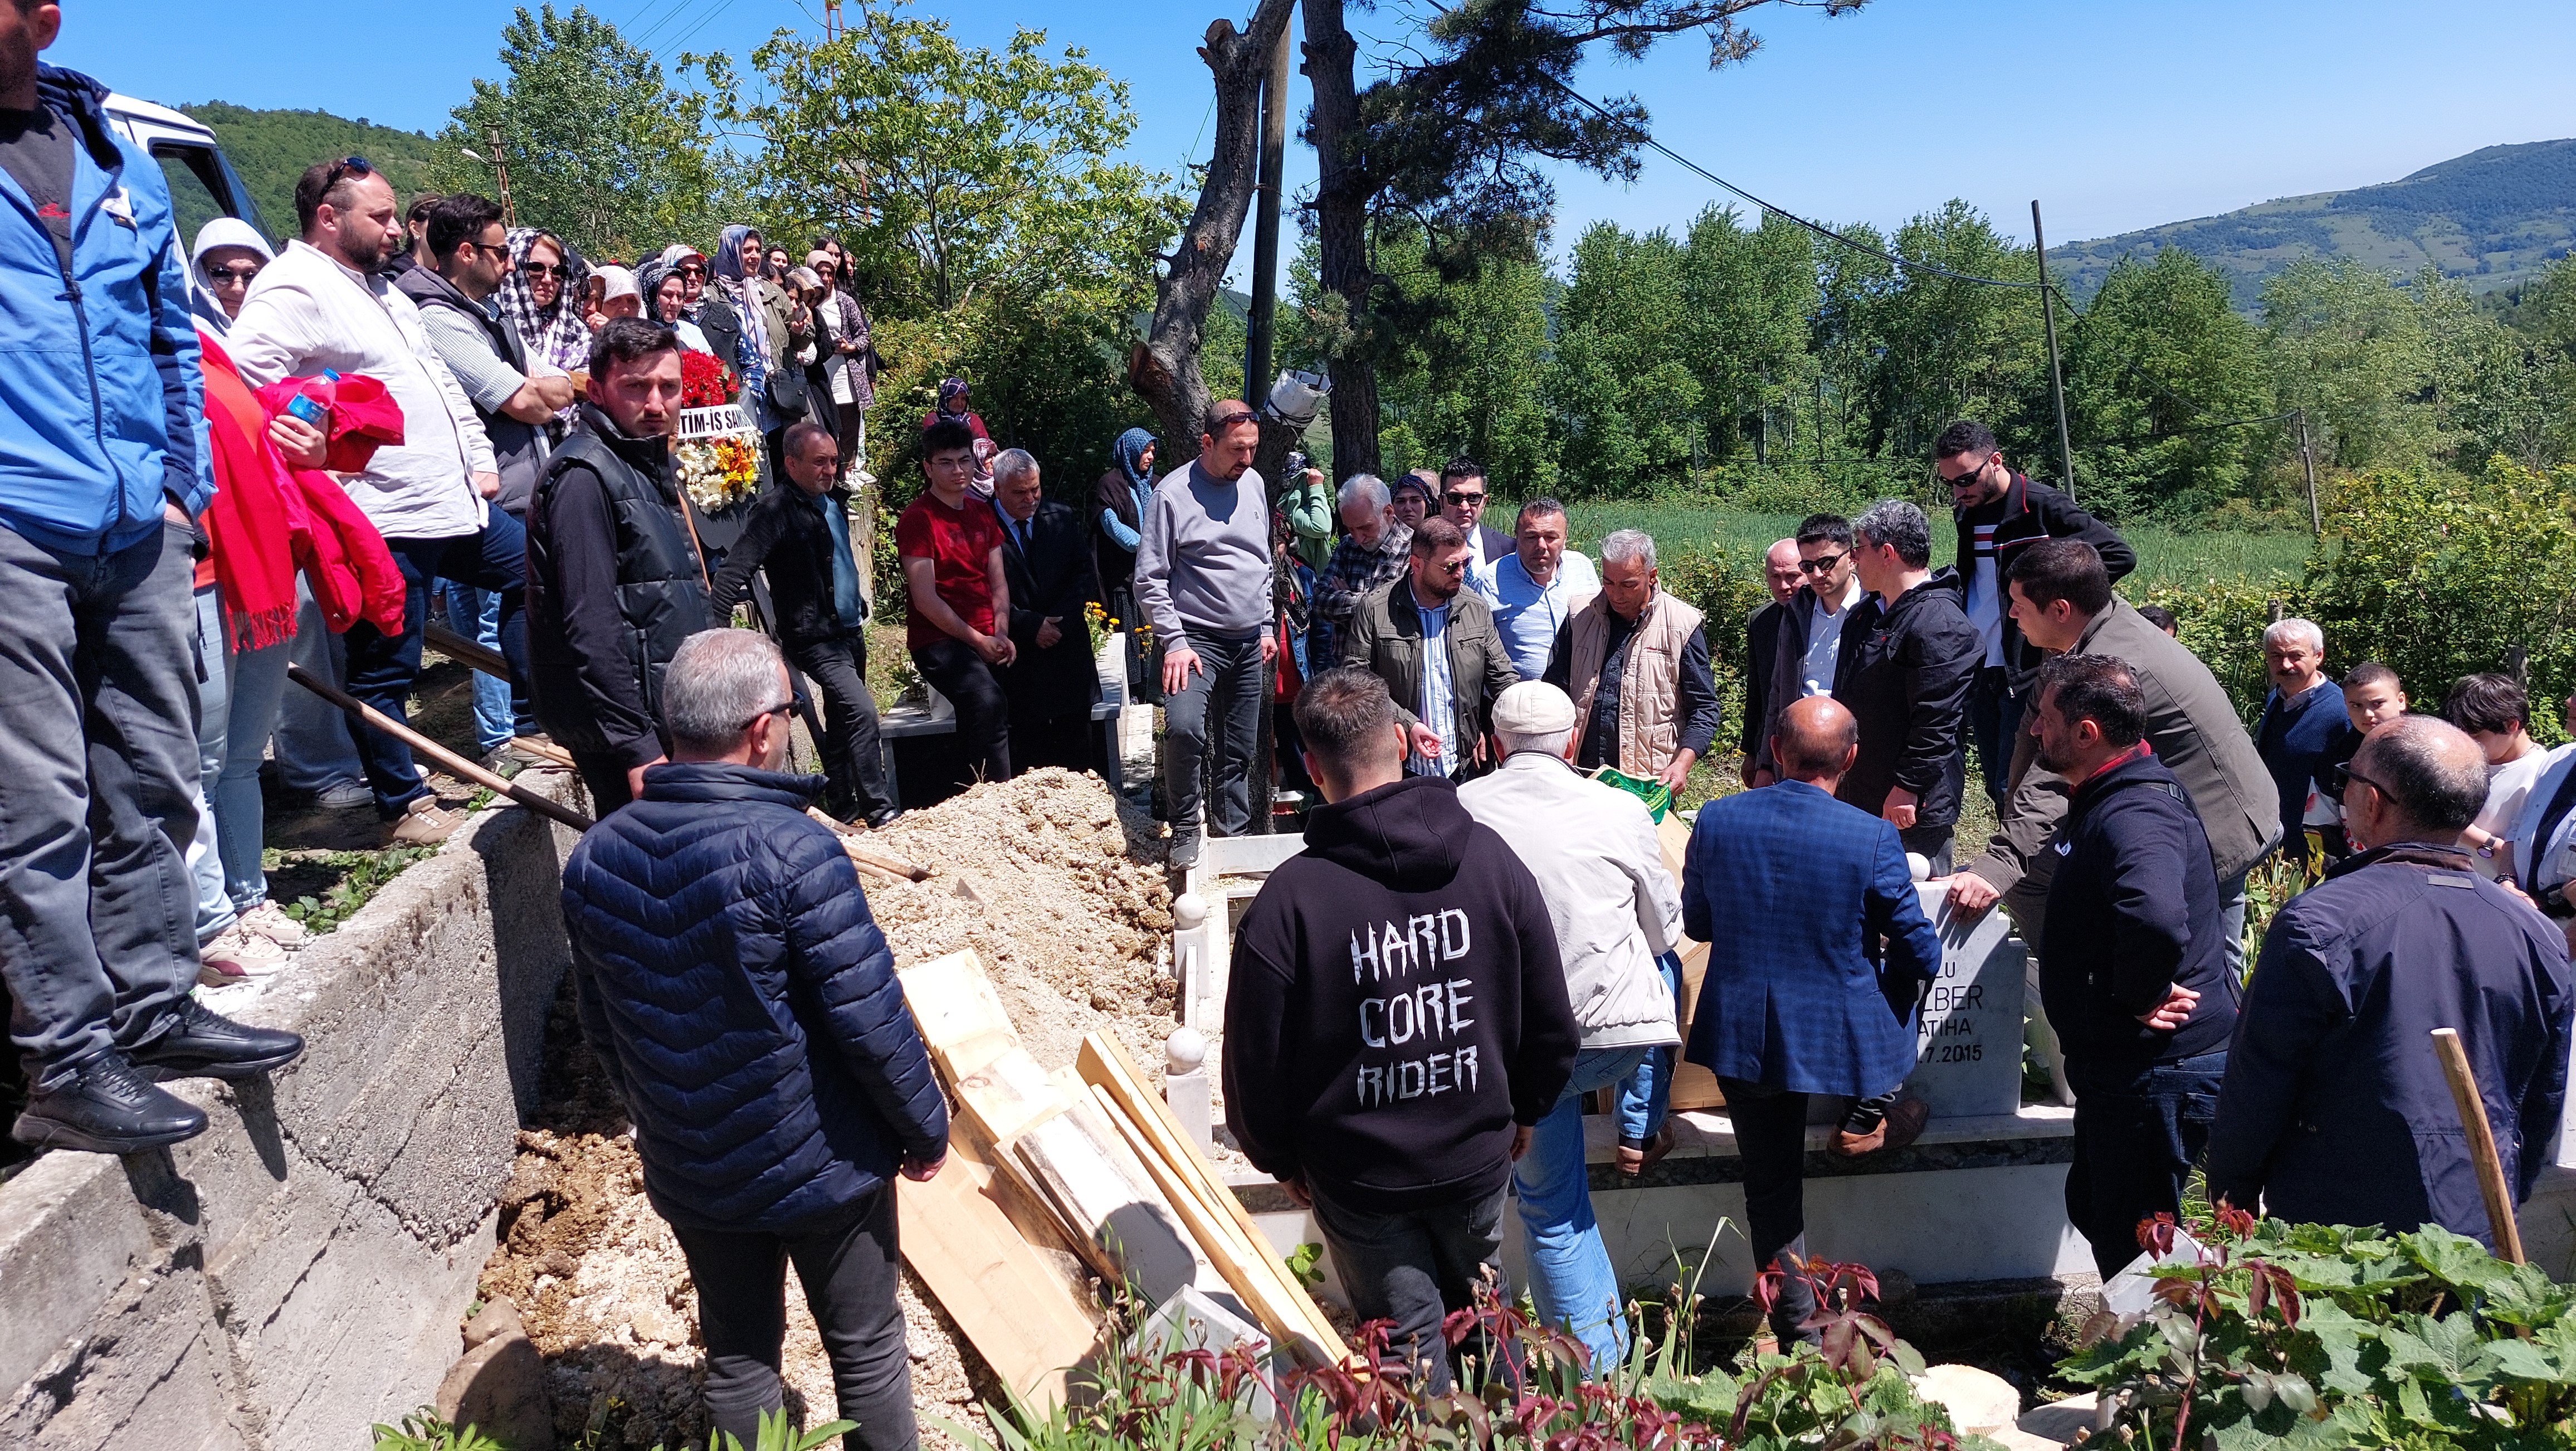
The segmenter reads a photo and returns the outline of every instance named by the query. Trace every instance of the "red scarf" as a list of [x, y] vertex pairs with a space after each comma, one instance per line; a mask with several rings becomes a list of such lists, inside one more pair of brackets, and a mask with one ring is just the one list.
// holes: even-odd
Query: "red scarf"
[[232, 650], [262, 649], [288, 641], [295, 631], [295, 570], [297, 557], [307, 551], [310, 523], [282, 462], [265, 435], [269, 417], [215, 339], [200, 331], [205, 397], [216, 492], [204, 515]]

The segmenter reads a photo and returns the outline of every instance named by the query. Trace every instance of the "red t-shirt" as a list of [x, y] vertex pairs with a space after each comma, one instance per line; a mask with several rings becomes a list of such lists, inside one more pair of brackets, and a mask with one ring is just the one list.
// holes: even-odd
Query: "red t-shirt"
[[[900, 559], [927, 558], [934, 562], [936, 591], [941, 599], [979, 634], [993, 634], [992, 581], [987, 577], [991, 552], [1004, 543], [1001, 528], [989, 502], [969, 495], [962, 509], [950, 509], [925, 490], [900, 516], [895, 533]], [[907, 595], [907, 647], [915, 649], [953, 638], [923, 614]]]

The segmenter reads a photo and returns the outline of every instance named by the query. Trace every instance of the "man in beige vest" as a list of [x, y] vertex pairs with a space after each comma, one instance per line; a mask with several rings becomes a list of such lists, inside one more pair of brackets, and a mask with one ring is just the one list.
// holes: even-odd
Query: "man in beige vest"
[[1692, 765], [1710, 748], [1722, 723], [1701, 611], [1658, 590], [1654, 541], [1641, 530], [1620, 530], [1602, 539], [1601, 592], [1561, 628], [1543, 679], [1565, 691], [1576, 705], [1582, 733], [1574, 764], [1586, 772], [1606, 764], [1631, 777], [1659, 780], [1678, 793]]

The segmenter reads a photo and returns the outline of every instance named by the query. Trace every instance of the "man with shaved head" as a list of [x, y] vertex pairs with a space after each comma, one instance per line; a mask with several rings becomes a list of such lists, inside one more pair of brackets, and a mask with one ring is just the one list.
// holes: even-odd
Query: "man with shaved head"
[[1745, 678], [1745, 710], [1739, 734], [1740, 769], [1748, 786], [1756, 784], [1756, 753], [1765, 732], [1771, 707], [1771, 681], [1783, 622], [1803, 584], [1804, 573], [1797, 539], [1785, 538], [1775, 542], [1765, 555], [1764, 580], [1772, 599], [1752, 612], [1747, 626], [1748, 668]]
[[[1685, 1058], [1710, 1069], [1720, 1081], [1742, 1155], [1748, 1234], [1757, 1268], [1785, 1252], [1805, 1255], [1802, 1187], [1808, 1095], [1825, 1094], [1848, 1105], [1830, 1149], [1849, 1158], [1902, 1147], [1918, 1135], [1929, 1112], [1923, 1103], [1896, 1099], [1916, 1056], [1915, 1008], [1920, 988], [1940, 971], [1940, 942], [1920, 906], [1896, 826], [1834, 796], [1859, 753], [1858, 725], [1851, 711], [1828, 695], [1795, 700], [1780, 716], [1771, 744], [1784, 776], [1778, 784], [1714, 800], [1699, 810], [1685, 860], [1682, 901], [1684, 935], [1711, 945]], [[1813, 1296], [1793, 1277], [1770, 1313], [1773, 1332], [1782, 1339], [1819, 1334], [1803, 1327]]]
[[2269, 927], [2240, 1015], [2209, 1139], [2208, 1196], [2291, 1220], [2412, 1228], [2428, 1222], [2494, 1244], [2473, 1161], [2428, 1031], [2448, 1027], [2459, 1033], [2516, 1200], [2525, 1199], [2558, 1140], [2570, 1046], [2571, 987], [2566, 940], [2521, 892], [2478, 876], [2459, 840], [2487, 799], [2485, 754], [2467, 733], [2432, 717], [2404, 716], [2377, 727], [2342, 771], [2346, 828], [2356, 853], [2329, 866], [2324, 882], [2285, 905]]

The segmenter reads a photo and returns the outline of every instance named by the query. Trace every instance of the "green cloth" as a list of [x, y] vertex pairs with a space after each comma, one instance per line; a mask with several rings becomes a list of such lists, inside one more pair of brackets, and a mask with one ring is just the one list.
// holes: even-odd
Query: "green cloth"
[[1318, 479], [1284, 491], [1279, 502], [1291, 528], [1290, 550], [1311, 569], [1320, 572], [1332, 553], [1335, 516], [1332, 492]]

